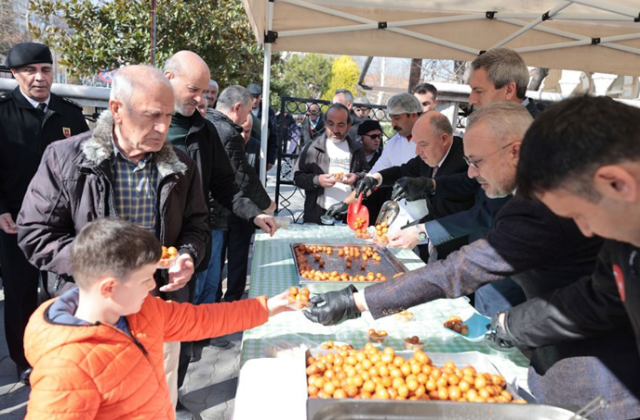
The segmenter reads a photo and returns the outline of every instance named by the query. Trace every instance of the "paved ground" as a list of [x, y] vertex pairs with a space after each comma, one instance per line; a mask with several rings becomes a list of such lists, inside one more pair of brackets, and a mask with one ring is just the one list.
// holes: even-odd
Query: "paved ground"
[[[195, 414], [197, 419], [208, 420], [225, 420], [231, 418], [237, 383], [241, 348], [242, 332], [226, 337], [233, 343], [229, 349], [220, 349], [209, 345], [203, 349], [201, 361], [190, 364], [184, 386], [180, 391], [182, 403]], [[4, 296], [0, 288], [0, 417], [4, 420], [16, 420], [24, 418], [29, 394], [29, 388], [17, 382], [16, 368], [9, 356], [4, 334]], [[289, 186], [283, 186], [283, 194], [290, 196], [291, 208], [297, 217], [303, 206], [303, 198], [299, 192], [292, 196], [289, 192], [294, 190]], [[274, 183], [272, 175], [268, 181], [268, 190], [271, 197], [274, 197]], [[222, 286], [226, 288], [226, 278]], [[289, 214], [281, 211], [281, 215]], [[250, 281], [249, 275], [248, 286]]]

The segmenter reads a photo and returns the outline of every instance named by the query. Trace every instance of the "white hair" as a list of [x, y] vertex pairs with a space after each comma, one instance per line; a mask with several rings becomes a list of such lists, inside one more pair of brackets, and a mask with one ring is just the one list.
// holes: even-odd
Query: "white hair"
[[134, 92], [143, 82], [146, 87], [149, 83], [156, 84], [163, 84], [172, 89], [170, 82], [158, 68], [146, 65], [131, 65], [129, 66], [121, 67], [116, 73], [113, 80], [110, 95], [110, 100], [119, 100], [128, 105], [130, 102]]

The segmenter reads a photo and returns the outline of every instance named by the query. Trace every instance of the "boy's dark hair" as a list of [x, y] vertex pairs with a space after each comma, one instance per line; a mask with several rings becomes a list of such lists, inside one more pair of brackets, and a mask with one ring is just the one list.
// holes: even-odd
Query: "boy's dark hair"
[[98, 279], [105, 276], [112, 276], [122, 281], [127, 281], [132, 272], [147, 264], [156, 264], [162, 256], [161, 244], [151, 232], [136, 225], [120, 219], [110, 217], [98, 219], [86, 225], [75, 239], [71, 251], [71, 257], [72, 275], [80, 288], [88, 288]]
[[415, 94], [421, 94], [431, 93], [434, 99], [437, 98], [437, 88], [433, 85], [429, 83], [419, 83], [414, 89], [412, 93]]
[[598, 202], [600, 195], [593, 186], [593, 176], [598, 168], [607, 165], [640, 160], [640, 109], [617, 102], [608, 97], [581, 96], [564, 100], [549, 106], [535, 121], [527, 132], [522, 144], [517, 172], [518, 193], [533, 199], [536, 194], [560, 188], [566, 189], [592, 202]]
[[340, 103], [335, 103], [330, 106], [325, 113], [325, 117], [328, 117], [330, 111], [334, 110], [335, 109], [340, 109], [344, 110], [347, 114], [347, 122], [348, 124], [352, 124], [353, 122], [351, 118], [351, 114], [348, 108], [344, 105]]

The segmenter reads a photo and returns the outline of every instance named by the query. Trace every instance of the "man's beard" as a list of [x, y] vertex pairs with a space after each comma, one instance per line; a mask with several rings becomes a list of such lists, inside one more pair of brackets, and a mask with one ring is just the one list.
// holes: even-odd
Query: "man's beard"
[[189, 110], [189, 111], [185, 109], [188, 104], [184, 104], [182, 103], [178, 104], [176, 103], [175, 105], [176, 113], [180, 114], [186, 117], [188, 117], [192, 116], [197, 109], [197, 105], [195, 106], [194, 106], [193, 110]]

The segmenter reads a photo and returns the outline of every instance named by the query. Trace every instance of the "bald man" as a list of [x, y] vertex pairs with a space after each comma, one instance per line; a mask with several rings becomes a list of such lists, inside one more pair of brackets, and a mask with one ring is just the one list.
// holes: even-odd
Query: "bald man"
[[[215, 127], [197, 111], [197, 104], [203, 99], [204, 90], [208, 88], [210, 79], [209, 67], [200, 56], [190, 51], [180, 51], [167, 60], [164, 67], [164, 74], [169, 80], [175, 96], [175, 109], [168, 134], [168, 140], [175, 147], [184, 151], [197, 163], [201, 174], [204, 196], [211, 198], [238, 216], [253, 223], [267, 233], [272, 234], [277, 230], [274, 218], [267, 215], [240, 190], [235, 181], [235, 174]], [[222, 237], [218, 230], [214, 230], [217, 236], [212, 236], [210, 246], [202, 264], [195, 272], [202, 272], [209, 267], [209, 262], [221, 258]], [[178, 388], [183, 382], [191, 355], [190, 345], [184, 344], [181, 353], [177, 384]], [[206, 293], [204, 281], [206, 275], [198, 275], [195, 281], [190, 282], [190, 301], [197, 294]], [[174, 403], [177, 399], [177, 388], [170, 386], [171, 391], [175, 390]], [[213, 204], [210, 202], [210, 218]]]
[[[431, 111], [421, 116], [413, 126], [411, 133], [416, 156], [400, 166], [394, 166], [370, 175], [378, 181], [381, 187], [392, 187], [395, 182], [404, 177], [439, 177], [459, 173], [466, 173], [467, 165], [464, 160], [462, 139], [453, 135], [453, 127], [445, 115], [435, 111]], [[426, 221], [438, 219], [471, 208], [475, 202], [474, 193], [465, 193], [442, 198], [428, 198], [427, 203], [428, 213]], [[467, 236], [438, 246], [438, 258], [445, 258], [450, 253], [469, 243]], [[420, 248], [420, 257], [426, 262], [429, 257], [429, 247], [423, 244]], [[392, 231], [389, 235], [391, 239], [397, 231]]]

